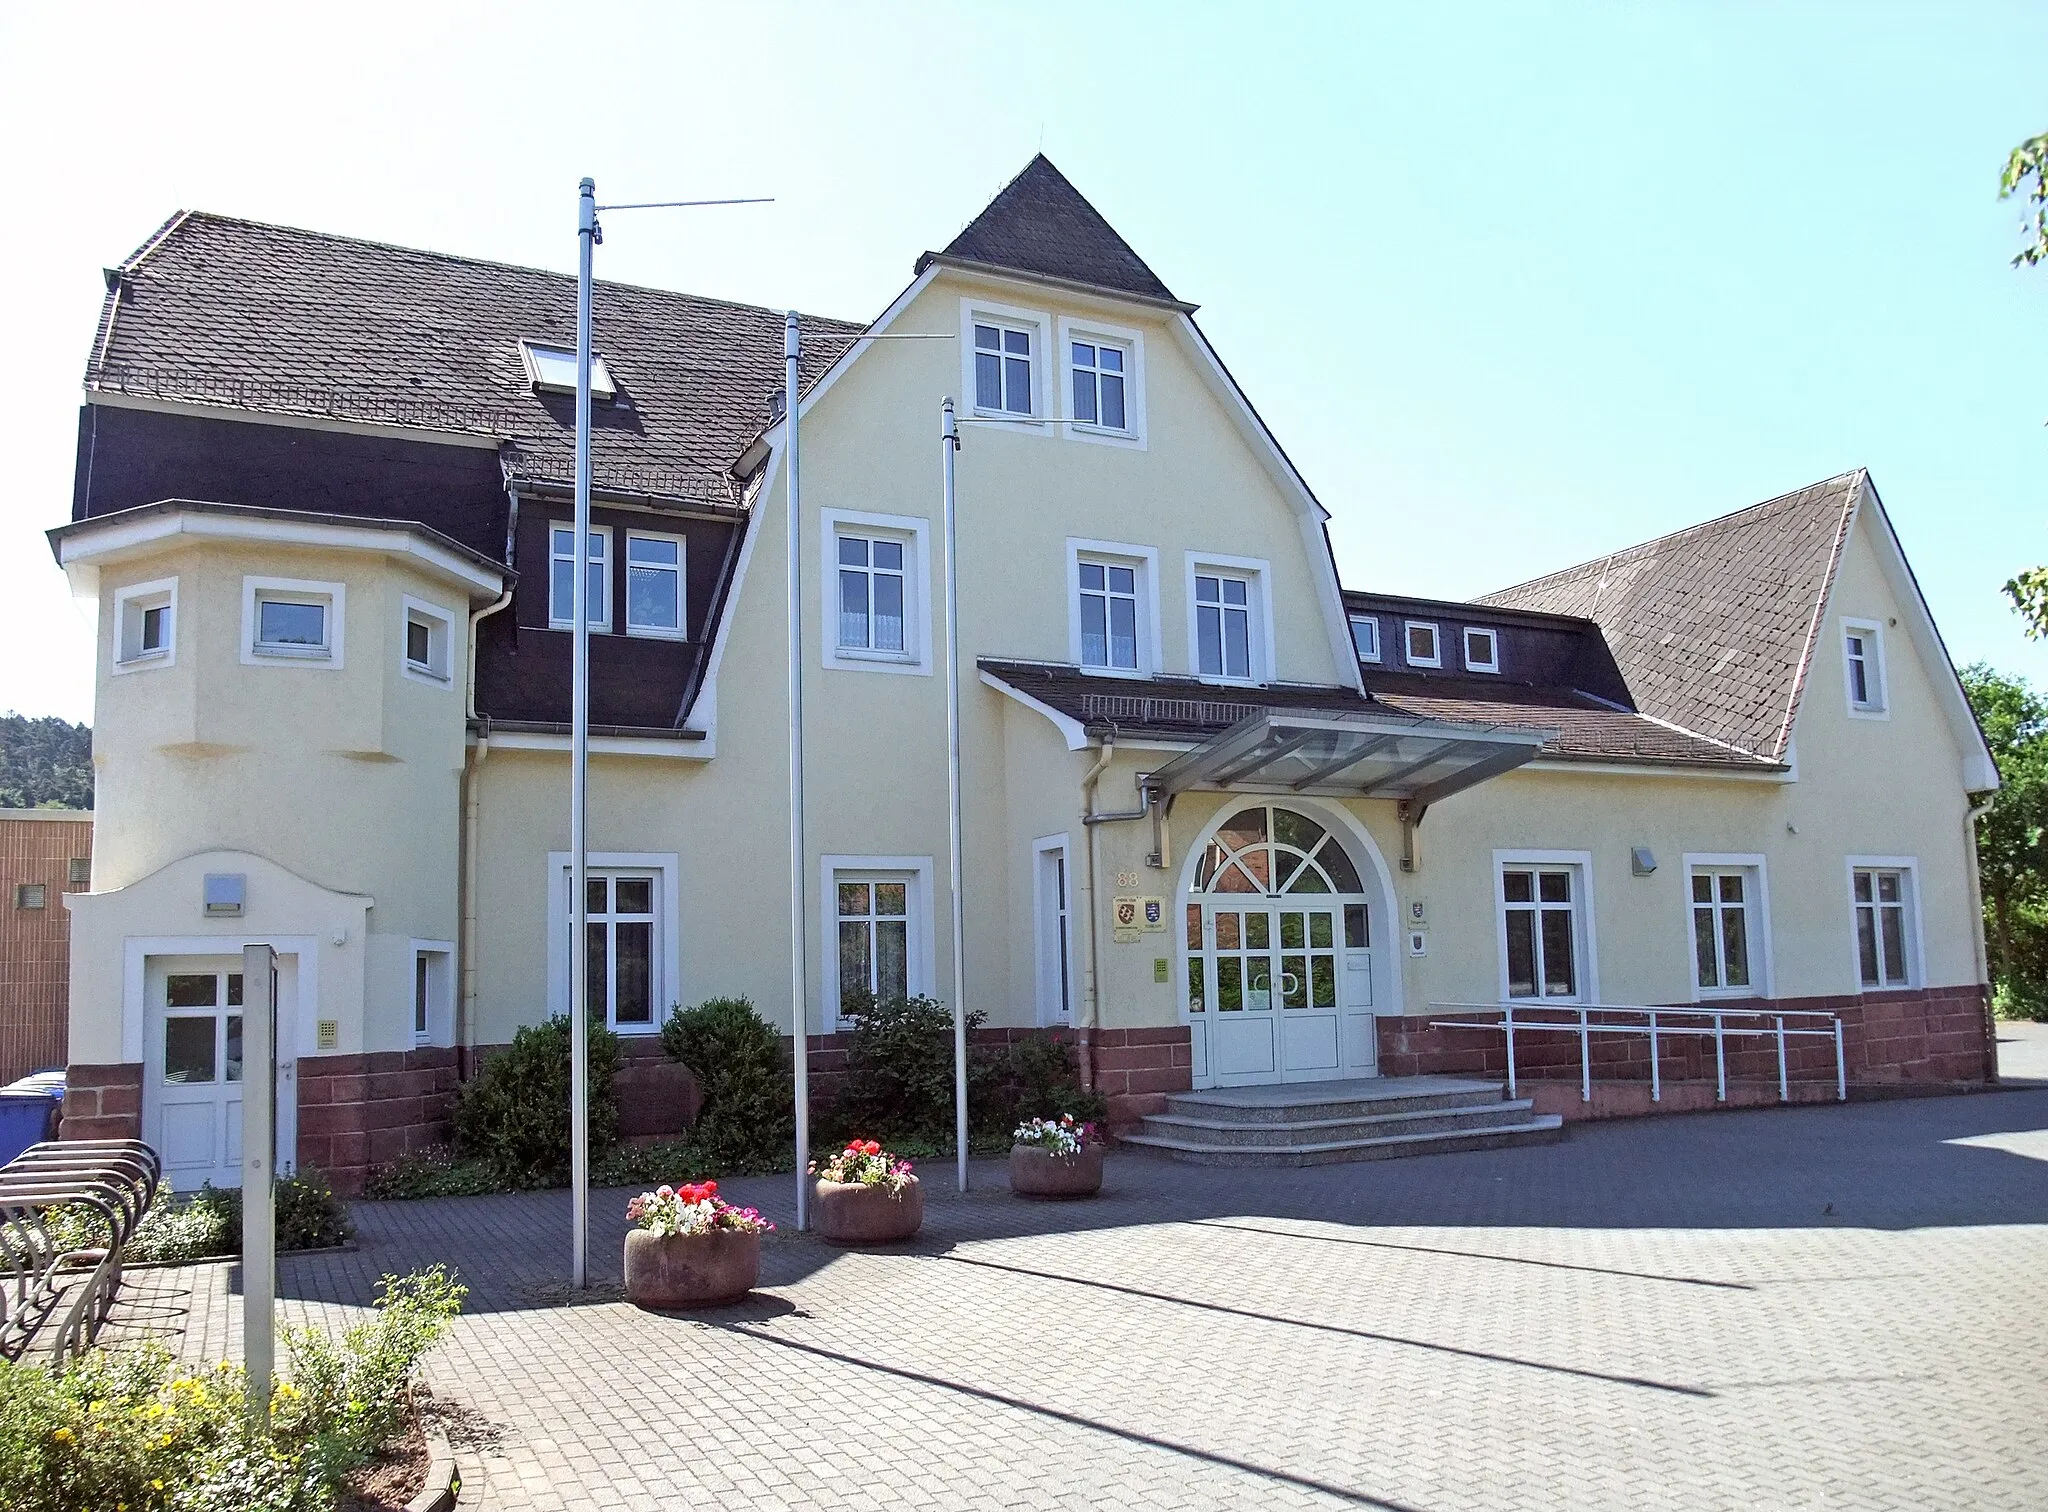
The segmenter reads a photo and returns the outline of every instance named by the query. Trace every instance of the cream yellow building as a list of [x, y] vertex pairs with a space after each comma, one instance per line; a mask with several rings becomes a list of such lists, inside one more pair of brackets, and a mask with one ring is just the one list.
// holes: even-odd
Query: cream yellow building
[[[941, 402], [957, 405], [965, 993], [994, 1029], [1067, 1031], [1123, 1124], [1186, 1089], [1507, 1070], [1504, 1034], [1447, 1023], [1637, 1021], [1593, 1010], [1682, 1007], [1842, 1028], [1844, 1082], [1981, 1080], [1988, 1061], [1971, 805], [1997, 777], [1874, 488], [1858, 472], [1467, 605], [1343, 589], [1317, 500], [1181, 302], [1044, 158], [1036, 159], [868, 325], [806, 320], [801, 420], [808, 1026], [831, 1036], [850, 992], [951, 994], [940, 445]], [[53, 549], [100, 619], [94, 891], [74, 899], [71, 1132], [141, 1128], [183, 1177], [231, 1178], [239, 1135], [237, 950], [269, 939], [286, 962], [280, 1037], [298, 1154], [344, 1179], [436, 1133], [449, 1090], [476, 1054], [569, 1003], [567, 776], [571, 283], [555, 275], [186, 213], [113, 272], [81, 417], [79, 495]], [[740, 993], [789, 1026], [786, 442], [776, 314], [667, 292], [601, 284], [592, 582], [591, 1003], [644, 1056], [670, 1006]], [[1577, 1038], [1531, 1027], [1515, 1066], [1566, 1113], [1580, 1088]], [[1683, 1087], [1715, 1076], [1703, 1016], [1667, 1018], [1656, 1073]], [[1614, 1032], [1596, 1042], [1600, 1082], [1649, 1081], [1648, 1040]], [[1833, 1043], [1802, 1039], [1790, 1072], [1834, 1087]], [[1771, 1076], [1754, 1037], [1731, 1049], [1736, 1082]]]

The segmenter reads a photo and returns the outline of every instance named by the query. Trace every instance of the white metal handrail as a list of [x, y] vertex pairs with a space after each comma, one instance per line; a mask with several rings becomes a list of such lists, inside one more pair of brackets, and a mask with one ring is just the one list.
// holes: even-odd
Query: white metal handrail
[[[1730, 1038], [1766, 1038], [1775, 1040], [1781, 1101], [1789, 1101], [1788, 1041], [1794, 1038], [1831, 1038], [1835, 1050], [1837, 1099], [1846, 1100], [1846, 1066], [1842, 1022], [1836, 1014], [1818, 1010], [1725, 1009], [1702, 1006], [1656, 1008], [1622, 1005], [1519, 1004], [1503, 1003], [1433, 1003], [1435, 1009], [1500, 1014], [1495, 1023], [1431, 1019], [1431, 1027], [1497, 1031], [1505, 1033], [1509, 1096], [1518, 1096], [1515, 1060], [1516, 1032], [1563, 1032], [1576, 1034], [1580, 1043], [1582, 1100], [1590, 1102], [1592, 1085], [1590, 1043], [1595, 1033], [1649, 1038], [1652, 1100], [1661, 1101], [1660, 1041], [1667, 1036], [1711, 1037], [1714, 1041], [1717, 1067], [1717, 1101], [1727, 1101], [1726, 1041]], [[1574, 1015], [1564, 1021], [1529, 1018], [1530, 1012]], [[1823, 1027], [1787, 1027], [1786, 1019], [1822, 1021]], [[1631, 1015], [1627, 1021], [1592, 1022], [1593, 1015]], [[1755, 1020], [1756, 1025], [1730, 1024], [1728, 1020]], [[1673, 1021], [1711, 1019], [1711, 1025]]]

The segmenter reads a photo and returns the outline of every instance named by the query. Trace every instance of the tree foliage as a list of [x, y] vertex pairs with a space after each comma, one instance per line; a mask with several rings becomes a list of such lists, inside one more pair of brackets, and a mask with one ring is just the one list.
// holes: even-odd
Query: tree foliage
[[90, 727], [54, 717], [33, 718], [14, 713], [0, 715], [0, 808], [52, 808], [91, 809], [93, 799]]
[[2020, 195], [2026, 208], [2022, 223], [2028, 241], [2013, 259], [2014, 267], [2037, 265], [2048, 260], [2048, 132], [2020, 143], [2011, 153], [2001, 175], [2001, 200]]
[[2003, 676], [1980, 662], [1962, 670], [1961, 679], [1997, 764], [2002, 785], [1977, 830], [1978, 855], [1993, 983], [2000, 1011], [2011, 1016], [2048, 1018], [2048, 700], [2020, 679]]

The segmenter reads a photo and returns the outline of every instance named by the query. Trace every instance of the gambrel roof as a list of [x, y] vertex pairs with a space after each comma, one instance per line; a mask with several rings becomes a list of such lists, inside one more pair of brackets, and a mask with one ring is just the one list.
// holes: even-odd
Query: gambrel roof
[[[565, 274], [184, 210], [108, 276], [109, 291], [85, 380], [93, 394], [495, 438], [514, 478], [564, 484], [573, 481], [573, 398], [534, 391], [520, 350], [522, 340], [574, 348], [575, 279]], [[783, 383], [783, 312], [674, 292], [599, 281], [593, 289], [595, 344], [617, 385], [617, 399], [593, 405], [593, 472], [598, 489], [730, 505], [729, 467], [769, 419], [769, 398]], [[838, 356], [862, 324], [806, 318], [806, 383]]]
[[1770, 761], [1786, 760], [1796, 701], [1812, 651], [1812, 643], [1867, 476], [1860, 471], [1840, 475], [1711, 521], [1481, 597], [1476, 603], [1577, 616], [1598, 624], [1640, 712]]

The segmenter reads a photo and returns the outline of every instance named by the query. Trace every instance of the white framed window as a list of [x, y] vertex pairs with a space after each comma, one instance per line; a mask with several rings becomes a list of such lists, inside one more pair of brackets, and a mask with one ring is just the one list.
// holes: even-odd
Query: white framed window
[[1554, 851], [1498, 851], [1494, 853], [1503, 1001], [1597, 1002], [1592, 910], [1590, 853]]
[[1044, 422], [1059, 403], [1054, 383], [1052, 320], [1045, 312], [963, 298], [961, 305], [962, 384], [974, 414], [981, 419], [1014, 422], [1015, 429], [1048, 435], [1059, 428]]
[[[574, 349], [521, 340], [520, 351], [530, 384], [536, 391], [575, 394], [577, 385], [577, 355]], [[609, 400], [615, 396], [615, 386], [603, 358], [592, 352], [591, 391], [594, 399]]]
[[820, 859], [821, 936], [824, 958], [821, 977], [827, 1028], [839, 1028], [842, 1013], [863, 995], [882, 997], [928, 995], [933, 984], [932, 861], [929, 857], [828, 855]]
[[454, 983], [452, 942], [414, 939], [411, 943], [413, 960], [412, 979], [412, 1038], [415, 1045], [452, 1043]]
[[137, 583], [116, 591], [114, 598], [114, 671], [118, 673], [175, 664], [177, 578]]
[[921, 518], [829, 509], [821, 511], [823, 663], [828, 668], [927, 675], [931, 672], [927, 581], [928, 522]]
[[1873, 621], [1844, 619], [1843, 624], [1843, 645], [1845, 684], [1849, 713], [1853, 718], [1888, 718], [1886, 674], [1881, 625]]
[[1378, 663], [1381, 659], [1379, 619], [1375, 616], [1354, 614], [1349, 617], [1350, 630], [1355, 651], [1361, 661]]
[[1034, 415], [1034, 371], [1037, 360], [1038, 331], [1029, 326], [1018, 325], [992, 317], [977, 317], [973, 327], [976, 409], [985, 413], [1027, 417]]
[[[603, 1013], [606, 1024], [622, 1035], [655, 1033], [680, 994], [680, 947], [677, 915], [679, 859], [674, 853], [593, 852], [588, 859], [586, 940], [590, 1011]], [[549, 999], [551, 1012], [567, 1012], [570, 1002], [570, 858], [567, 852], [550, 853], [549, 926]]]
[[1407, 665], [1415, 667], [1438, 668], [1441, 664], [1439, 632], [1436, 623], [1411, 621], [1404, 622], [1403, 633], [1404, 659]]
[[1272, 613], [1269, 564], [1262, 559], [1196, 554], [1186, 554], [1184, 587], [1189, 607], [1189, 665], [1196, 675], [1208, 680], [1238, 683], [1259, 683], [1271, 677]]
[[401, 669], [407, 677], [445, 687], [452, 685], [453, 612], [408, 595], [402, 598], [402, 646]]
[[1849, 869], [1856, 979], [1862, 990], [1902, 989], [1920, 984], [1923, 955], [1917, 891], [1917, 862], [1912, 858], [1886, 857], [1850, 857]]
[[[555, 523], [550, 526], [549, 602], [549, 626], [558, 629], [573, 629], [573, 602], [575, 535], [573, 523]], [[594, 631], [608, 631], [611, 623], [610, 604], [610, 526], [592, 526], [588, 539], [586, 606], [589, 628]]]
[[1063, 372], [1061, 386], [1065, 401], [1066, 435], [1072, 439], [1137, 448], [1145, 446], [1145, 358], [1142, 332], [1062, 317], [1059, 322], [1058, 344]]
[[1466, 627], [1462, 632], [1464, 666], [1467, 671], [1490, 673], [1499, 673], [1498, 631], [1481, 627]]
[[1068, 838], [1065, 834], [1036, 839], [1033, 846], [1034, 913], [1037, 1019], [1041, 1026], [1071, 1023], [1076, 981], [1074, 926]]
[[681, 639], [687, 635], [685, 574], [686, 570], [686, 542], [681, 536], [635, 531], [626, 532], [625, 579], [625, 605], [626, 633], [640, 637]]
[[1772, 991], [1768, 896], [1764, 856], [1751, 854], [1689, 854], [1683, 857], [1694, 997], [1769, 997]]
[[303, 665], [340, 669], [343, 665], [343, 634], [345, 622], [345, 587], [342, 583], [259, 577], [244, 577], [242, 662], [254, 665]]
[[1068, 594], [1070, 617], [1070, 658], [1085, 671], [1111, 676], [1146, 677], [1159, 668], [1158, 554], [1155, 548], [1068, 538]]

